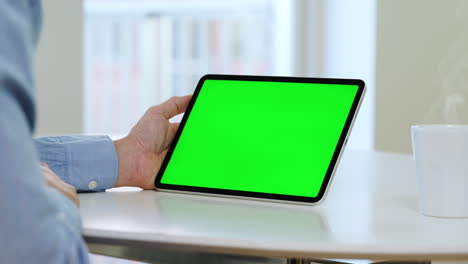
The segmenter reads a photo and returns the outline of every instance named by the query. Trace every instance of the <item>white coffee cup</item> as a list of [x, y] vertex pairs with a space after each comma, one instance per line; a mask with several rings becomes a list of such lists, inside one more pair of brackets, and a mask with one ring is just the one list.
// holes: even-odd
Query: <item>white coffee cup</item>
[[443, 217], [468, 217], [468, 125], [417, 125], [411, 127], [412, 132], [413, 154], [415, 159], [419, 193], [419, 204], [420, 212], [425, 215]]

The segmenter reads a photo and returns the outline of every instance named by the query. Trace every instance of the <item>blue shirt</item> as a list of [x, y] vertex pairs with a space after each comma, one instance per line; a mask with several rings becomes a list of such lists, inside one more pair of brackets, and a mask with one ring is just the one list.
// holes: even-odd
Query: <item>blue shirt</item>
[[114, 186], [117, 178], [117, 159], [113, 143], [108, 137], [87, 137], [73, 136], [40, 138], [35, 140], [31, 137], [35, 123], [35, 113], [32, 71], [32, 56], [38, 37], [41, 21], [41, 4], [39, 0], [0, 0], [0, 216], [0, 263], [88, 263], [88, 251], [81, 234], [81, 223], [78, 208], [62, 193], [46, 185], [39, 168], [39, 160], [46, 162], [57, 175], [80, 190], [100, 190]]

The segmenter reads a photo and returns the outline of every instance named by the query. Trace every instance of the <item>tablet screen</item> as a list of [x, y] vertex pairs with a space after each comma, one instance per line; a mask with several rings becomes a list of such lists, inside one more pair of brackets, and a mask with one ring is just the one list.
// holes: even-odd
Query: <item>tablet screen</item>
[[156, 188], [223, 194], [303, 201], [316, 201], [324, 187], [324, 183], [328, 182], [351, 121], [362, 91], [360, 83], [351, 84], [318, 82], [299, 82], [295, 79], [268, 80], [246, 80], [217, 78], [206, 76], [201, 80], [175, 138], [156, 180]]

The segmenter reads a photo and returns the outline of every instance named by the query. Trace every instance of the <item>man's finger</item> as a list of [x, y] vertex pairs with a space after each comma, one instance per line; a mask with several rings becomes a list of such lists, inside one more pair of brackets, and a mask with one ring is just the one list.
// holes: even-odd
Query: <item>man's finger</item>
[[66, 188], [62, 189], [62, 191], [68, 198], [74, 202], [77, 207], [80, 207], [80, 204], [79, 199], [76, 192], [76, 189], [72, 188]]
[[157, 111], [162, 113], [166, 119], [169, 119], [179, 114], [184, 113], [192, 97], [192, 95], [185, 95], [187, 96], [183, 96], [179, 97], [175, 96], [166, 101], [158, 106], [157, 107]]

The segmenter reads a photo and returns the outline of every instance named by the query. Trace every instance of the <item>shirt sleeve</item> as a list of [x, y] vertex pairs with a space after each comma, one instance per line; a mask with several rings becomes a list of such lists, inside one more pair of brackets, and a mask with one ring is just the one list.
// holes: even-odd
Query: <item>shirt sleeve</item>
[[62, 193], [46, 185], [38, 165], [39, 160], [31, 136], [34, 126], [34, 111], [31, 60], [35, 40], [37, 36], [40, 12], [40, 0], [9, 0], [0, 2], [0, 73], [0, 213], [0, 263], [89, 263], [87, 250], [81, 235], [81, 222], [78, 208]]
[[37, 154], [27, 125], [27, 121], [23, 113], [11, 95], [0, 89], [0, 210], [1, 214], [0, 221], [0, 263], [88, 263], [87, 249], [81, 236], [81, 222], [78, 209], [66, 196], [54, 189], [47, 186], [39, 170]]
[[55, 173], [66, 182], [72, 185], [80, 191], [101, 191], [115, 186], [117, 180], [118, 170], [117, 154], [112, 140], [106, 136], [57, 136], [55, 137], [41, 137], [34, 140], [36, 147], [39, 153], [40, 161], [46, 163], [51, 169]]

